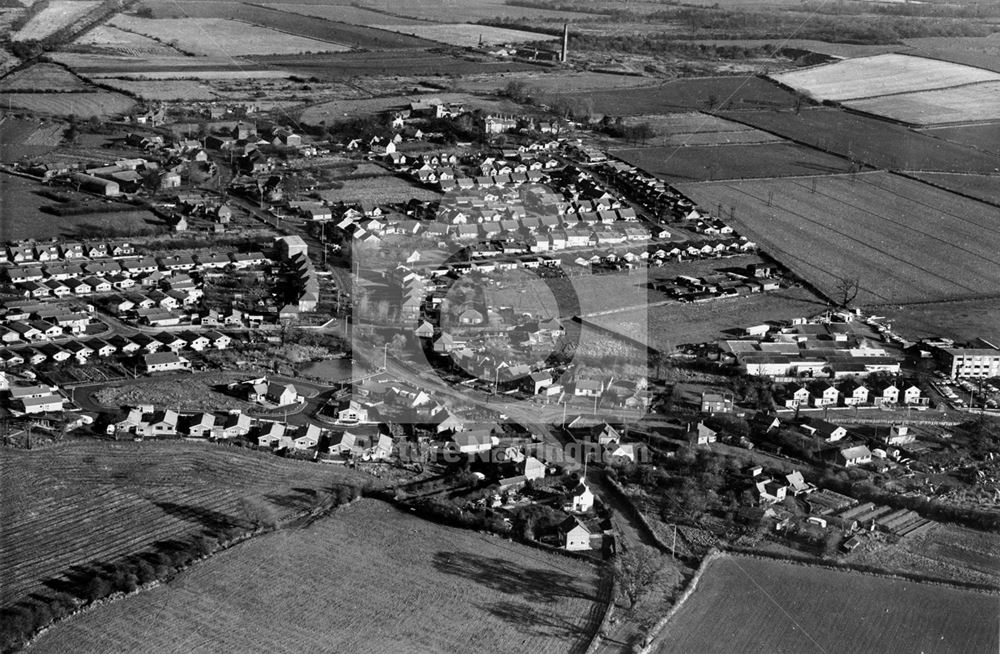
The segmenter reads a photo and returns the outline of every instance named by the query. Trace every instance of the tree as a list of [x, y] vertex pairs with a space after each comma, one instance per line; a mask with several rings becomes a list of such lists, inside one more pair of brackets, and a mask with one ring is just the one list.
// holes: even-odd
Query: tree
[[850, 304], [857, 296], [860, 289], [860, 283], [858, 277], [840, 277], [835, 286], [836, 299], [840, 302], [839, 307], [847, 308]]
[[662, 565], [659, 553], [650, 547], [641, 544], [634, 546], [624, 547], [618, 552], [614, 564], [614, 571], [620, 598], [628, 600], [630, 609], [634, 607], [646, 589], [651, 585]]

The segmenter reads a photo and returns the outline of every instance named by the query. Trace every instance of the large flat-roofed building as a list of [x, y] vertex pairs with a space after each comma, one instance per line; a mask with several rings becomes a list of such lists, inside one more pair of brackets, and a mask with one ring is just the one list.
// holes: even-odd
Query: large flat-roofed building
[[944, 372], [953, 378], [988, 378], [1000, 376], [1000, 349], [988, 342], [981, 340], [970, 347], [946, 347], [938, 350], [938, 357], [944, 368]]

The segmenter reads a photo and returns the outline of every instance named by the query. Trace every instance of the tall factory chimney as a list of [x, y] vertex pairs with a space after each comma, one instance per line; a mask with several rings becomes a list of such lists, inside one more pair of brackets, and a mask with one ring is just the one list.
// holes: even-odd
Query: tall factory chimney
[[560, 61], [564, 63], [567, 62], [568, 54], [568, 40], [569, 36], [568, 23], [564, 23], [564, 26], [561, 52]]

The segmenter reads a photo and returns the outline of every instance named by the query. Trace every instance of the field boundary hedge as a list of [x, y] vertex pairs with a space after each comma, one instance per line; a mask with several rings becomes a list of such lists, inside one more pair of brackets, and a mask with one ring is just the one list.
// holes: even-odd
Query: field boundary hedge
[[666, 626], [669, 621], [682, 607], [687, 600], [696, 590], [702, 576], [710, 563], [728, 555], [723, 552], [713, 549], [702, 561], [685, 590], [671, 609], [655, 624], [649, 630], [644, 638], [645, 645], [640, 649], [638, 654], [652, 654], [654, 641]]

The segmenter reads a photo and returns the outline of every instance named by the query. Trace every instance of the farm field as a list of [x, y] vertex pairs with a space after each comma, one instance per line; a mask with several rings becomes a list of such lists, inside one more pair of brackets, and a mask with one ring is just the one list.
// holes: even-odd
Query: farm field
[[989, 175], [942, 173], [915, 173], [912, 175], [930, 183], [989, 202], [1000, 205], [1000, 175]]
[[547, 20], [561, 22], [568, 20], [590, 20], [600, 16], [582, 11], [566, 11], [514, 6], [506, 4], [503, 0], [417, 0], [403, 4], [399, 3], [394, 0], [359, 0], [358, 6], [395, 15], [432, 22], [445, 23], [459, 21], [471, 22], [501, 18], [518, 19]]
[[757, 77], [712, 77], [683, 79], [656, 86], [632, 89], [626, 95], [616, 90], [596, 91], [585, 94], [573, 93], [564, 94], [567, 98], [583, 106], [591, 107], [594, 112], [601, 115], [630, 116], [665, 113], [675, 111], [695, 111], [705, 109], [711, 104], [717, 108], [731, 110], [789, 108], [795, 105], [795, 95], [768, 81]]
[[167, 4], [148, 0], [142, 5], [151, 8], [156, 19], [219, 19], [236, 20], [292, 35], [365, 50], [384, 50], [433, 47], [433, 42], [382, 30], [272, 9], [262, 5], [209, 0], [195, 0]]
[[537, 71], [541, 67], [531, 64], [513, 61], [504, 61], [486, 57], [480, 58], [458, 57], [438, 52], [409, 50], [405, 52], [393, 51], [317, 55], [305, 56], [281, 56], [255, 57], [251, 60], [260, 66], [275, 67], [293, 71], [301, 75], [315, 76], [324, 81], [338, 81], [365, 76], [457, 76], [471, 74], [495, 74], [524, 71]]
[[585, 71], [540, 71], [505, 75], [500, 80], [495, 76], [467, 76], [455, 81], [454, 89], [470, 92], [491, 93], [505, 86], [508, 81], [516, 79], [525, 83], [529, 93], [543, 96], [550, 93], [590, 90], [602, 90], [612, 88], [630, 88], [650, 85], [651, 79], [645, 77], [630, 75], [622, 75]]
[[974, 84], [952, 88], [901, 94], [845, 102], [844, 106], [860, 111], [889, 118], [913, 125], [928, 125], [950, 123], [983, 121], [1000, 118], [1000, 81]]
[[928, 37], [904, 39], [903, 43], [912, 48], [918, 53], [931, 58], [978, 67], [1000, 73], [1000, 39], [995, 33], [984, 37]]
[[50, 0], [44, 8], [30, 19], [14, 36], [13, 40], [17, 41], [32, 40], [39, 40], [51, 35], [60, 29], [71, 25], [88, 14], [93, 9], [100, 5], [100, 1], [92, 0]]
[[933, 128], [922, 130], [920, 133], [936, 138], [967, 146], [971, 148], [988, 152], [1000, 157], [1000, 122], [983, 124]]
[[817, 150], [786, 142], [772, 143], [716, 146], [686, 146], [682, 145], [611, 150], [613, 155], [652, 174], [672, 182], [788, 176], [839, 173], [850, 170], [850, 164], [843, 159]]
[[118, 53], [131, 56], [151, 55], [158, 56], [178, 56], [183, 54], [176, 49], [161, 43], [147, 36], [128, 31], [106, 24], [101, 24], [87, 31], [76, 39], [75, 44], [81, 46], [87, 46], [106, 50], [111, 53]]
[[221, 57], [269, 54], [295, 54], [309, 52], [342, 52], [348, 50], [347, 46], [320, 40], [288, 34], [234, 20], [207, 18], [145, 19], [122, 15], [112, 18], [111, 25], [169, 43], [182, 51], [200, 55]]
[[[69, 619], [44, 634], [26, 651], [36, 654], [145, 651], [171, 651], [231, 653], [252, 651], [285, 652], [493, 652], [527, 651], [549, 654], [583, 651], [608, 599], [595, 566], [485, 535], [426, 522], [378, 501], [365, 499], [339, 509], [333, 515], [304, 528], [268, 534], [222, 552], [164, 585]], [[406, 560], [405, 571], [386, 562]]]
[[554, 40], [558, 37], [533, 32], [464, 23], [453, 23], [436, 25], [418, 24], [386, 24], [376, 26], [388, 31], [406, 34], [458, 47], [474, 47], [481, 43], [485, 45], [493, 45]]
[[137, 75], [151, 79], [161, 78], [172, 79], [199, 78], [263, 77], [287, 77], [290, 73], [286, 71], [272, 70], [259, 70], [254, 65], [224, 57], [188, 57], [177, 54], [165, 55], [154, 55], [138, 57], [130, 55], [65, 52], [56, 52], [51, 55], [53, 59], [71, 68], [78, 73], [86, 77]]
[[791, 180], [713, 182], [680, 185], [680, 190], [702, 206], [734, 207], [737, 230], [759, 243], [760, 248], [833, 297], [839, 278], [856, 275], [860, 282], [859, 304], [893, 304], [950, 299], [964, 299], [996, 292], [997, 271], [1000, 262], [1000, 225], [996, 224], [997, 208], [889, 173], [866, 173]]
[[8, 93], [19, 91], [27, 91], [34, 92], [47, 90], [62, 92], [68, 92], [92, 90], [93, 88], [74, 74], [59, 66], [52, 64], [38, 64], [16, 72], [0, 80], [0, 92]]
[[710, 562], [695, 592], [669, 621], [658, 641], [657, 654], [733, 652], [734, 643], [747, 652], [784, 651], [809, 652], [913, 652], [964, 653], [996, 651], [999, 646], [997, 596], [960, 589], [774, 561], [735, 557], [727, 557]]
[[816, 314], [826, 308], [826, 303], [819, 300], [808, 290], [801, 288], [791, 288], [775, 291], [701, 303], [681, 303], [657, 304], [642, 309], [589, 318], [589, 322], [634, 339], [648, 333], [649, 344], [660, 351], [669, 352], [684, 344], [694, 344], [712, 341], [727, 335], [726, 331], [772, 320], [782, 320]]
[[85, 441], [31, 451], [5, 449], [0, 454], [5, 500], [0, 508], [4, 529], [0, 531], [0, 548], [4, 553], [4, 565], [0, 575], [0, 605], [9, 605], [27, 594], [42, 589], [44, 581], [58, 578], [75, 566], [111, 561], [143, 551], [159, 542], [199, 533], [214, 525], [240, 522], [246, 518], [240, 503], [245, 499], [268, 504], [278, 518], [289, 517], [308, 506], [315, 492], [332, 489], [336, 484], [361, 484], [368, 477], [346, 469], [279, 458], [271, 454], [210, 444], [179, 441], [106, 443]]
[[270, 9], [309, 16], [356, 25], [373, 26], [389, 22], [398, 25], [427, 25], [427, 21], [407, 19], [402, 17], [369, 10], [361, 7], [344, 4], [329, 4], [309, 3], [297, 4], [292, 2], [286, 3], [281, 2], [277, 3], [261, 3]]
[[995, 343], [1000, 340], [1000, 305], [994, 297], [987, 297], [982, 299], [931, 303], [921, 303], [906, 305], [886, 305], [878, 307], [877, 313], [886, 317], [892, 321], [893, 329], [909, 339], [943, 336], [961, 342], [968, 342], [981, 337]]
[[[40, 156], [51, 151], [62, 142], [62, 135], [67, 126], [61, 123], [40, 123], [35, 120], [16, 118], [10, 115], [0, 116], [0, 163], [12, 163], [24, 157]], [[27, 181], [12, 182], [16, 178], [0, 174], [0, 196], [6, 197], [7, 183], [11, 182], [13, 186], [28, 185]]]
[[173, 80], [147, 81], [122, 78], [102, 78], [101, 83], [122, 91], [133, 94], [145, 100], [158, 101], [184, 100], [193, 101], [219, 99], [219, 94], [215, 93], [210, 86], [194, 80]]
[[623, 121], [627, 125], [645, 123], [654, 129], [657, 135], [642, 144], [645, 146], [675, 146], [730, 145], [783, 142], [781, 137], [712, 115], [696, 112], [689, 112], [628, 118]]
[[1000, 81], [1000, 74], [974, 67], [907, 55], [897, 54], [885, 54], [844, 60], [839, 62], [778, 74], [771, 77], [777, 81], [802, 92], [817, 100], [832, 100], [841, 101], [925, 90], [949, 88], [977, 82]]
[[[143, 210], [109, 213], [99, 213], [71, 216], [58, 216], [42, 211], [41, 207], [58, 205], [56, 201], [42, 196], [37, 193], [45, 188], [33, 181], [6, 174], [0, 174], [0, 195], [9, 205], [19, 208], [16, 212], [5, 212], [4, 219], [0, 227], [0, 240], [6, 241], [30, 238], [45, 239], [59, 236], [80, 238], [114, 234], [125, 234], [156, 230], [163, 226], [162, 221], [151, 213]], [[61, 193], [83, 201], [99, 202], [97, 199], [60, 189]], [[50, 151], [51, 147], [37, 146], [37, 155]], [[3, 148], [3, 160], [7, 160], [7, 150]], [[20, 152], [24, 148], [17, 148], [14, 153]], [[0, 125], [0, 136], [4, 132]]]
[[124, 95], [106, 91], [95, 91], [93, 92], [73, 92], [67, 93], [53, 92], [31, 93], [17, 92], [5, 93], [5, 100], [9, 107], [25, 110], [38, 114], [48, 114], [62, 116], [74, 115], [81, 118], [86, 118], [94, 116], [107, 117], [127, 113], [136, 104], [134, 100]]
[[875, 167], [896, 170], [944, 171], [949, 172], [992, 172], [997, 166], [997, 157], [955, 143], [951, 143], [930, 137], [902, 126], [832, 108], [808, 108], [797, 113], [768, 111], [722, 112], [723, 116], [825, 151], [835, 153]]

